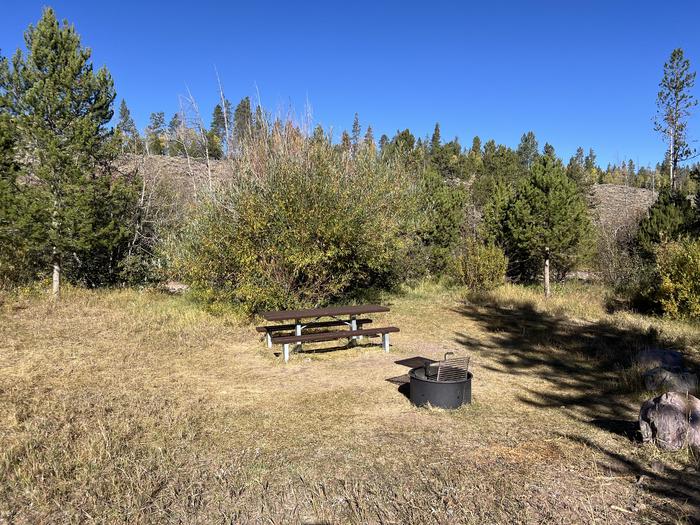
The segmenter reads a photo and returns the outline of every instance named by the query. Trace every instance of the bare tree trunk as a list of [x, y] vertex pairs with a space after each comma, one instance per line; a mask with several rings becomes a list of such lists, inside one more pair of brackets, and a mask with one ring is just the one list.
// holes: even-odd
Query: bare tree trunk
[[217, 70], [216, 72], [217, 80], [219, 88], [220, 100], [224, 118], [224, 123], [225, 133], [224, 142], [226, 149], [225, 157], [230, 158], [232, 152], [231, 135], [229, 129], [229, 118], [227, 105], [226, 100], [221, 82]]
[[671, 135], [671, 141], [670, 164], [670, 178], [671, 192], [675, 191], [674, 165], [674, 161], [675, 155], [674, 156], [675, 145], [674, 134], [672, 130]]
[[58, 300], [60, 296], [60, 274], [61, 270], [60, 265], [60, 256], [54, 246], [52, 260], [53, 258], [53, 269], [52, 292], [52, 297], [54, 301]]
[[549, 250], [548, 246], [545, 250], [544, 273], [544, 289], [545, 297], [549, 297], [551, 293], [550, 290], [550, 259]]

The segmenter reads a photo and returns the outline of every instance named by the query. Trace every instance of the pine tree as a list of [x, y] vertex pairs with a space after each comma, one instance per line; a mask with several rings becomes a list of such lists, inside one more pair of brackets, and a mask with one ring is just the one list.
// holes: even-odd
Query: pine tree
[[667, 186], [660, 194], [656, 201], [649, 210], [646, 217], [640, 222], [636, 237], [636, 244], [642, 256], [648, 259], [653, 259], [656, 246], [663, 241], [675, 241], [694, 232], [694, 228], [697, 224], [695, 211], [686, 196], [678, 192], [672, 192]]
[[18, 157], [23, 158], [21, 170], [34, 181], [33, 205], [41, 204], [48, 212], [48, 221], [42, 225], [43, 238], [35, 250], [40, 258], [53, 268], [53, 297], [59, 296], [61, 279], [64, 272], [93, 285], [117, 276], [120, 255], [130, 235], [127, 225], [133, 202], [131, 198], [135, 185], [122, 177], [113, 177], [108, 171], [117, 151], [107, 126], [113, 115], [112, 107], [115, 97], [112, 79], [105, 67], [95, 72], [90, 61], [90, 50], [81, 46], [80, 38], [73, 27], [65, 23], [60, 26], [52, 9], [46, 8], [37, 26], [29, 26], [25, 34], [27, 54], [17, 51], [8, 80], [13, 87], [6, 101], [16, 119]]
[[165, 129], [165, 116], [164, 112], [155, 112], [150, 114], [149, 124], [146, 130], [146, 139], [148, 152], [153, 155], [164, 155], [166, 150]]
[[376, 144], [375, 142], [373, 130], [371, 126], [368, 126], [363, 140], [364, 144], [374, 152], [376, 153]]
[[431, 155], [436, 155], [439, 151], [441, 146], [441, 142], [440, 127], [439, 123], [436, 123], [435, 126], [431, 141], [430, 151]]
[[223, 138], [225, 135], [226, 125], [226, 121], [224, 117], [224, 112], [222, 108], [221, 104], [216, 104], [213, 111], [212, 115], [211, 124], [211, 129], [218, 137]]
[[347, 131], [344, 130], [342, 133], [340, 147], [342, 151], [347, 152], [351, 151], [352, 145], [350, 136]]
[[383, 153], [385, 150], [390, 141], [389, 142], [389, 138], [386, 134], [382, 134], [379, 141], [380, 151]]
[[679, 163], [694, 155], [694, 150], [689, 145], [687, 135], [687, 122], [692, 110], [698, 103], [691, 91], [694, 86], [696, 73], [690, 71], [690, 63], [685, 57], [682, 49], [678, 48], [673, 50], [669, 59], [664, 65], [664, 74], [659, 86], [660, 90], [657, 95], [657, 111], [654, 130], [660, 132], [669, 145], [670, 159], [670, 183], [672, 192], [677, 189], [677, 179], [676, 174]]
[[122, 99], [119, 110], [119, 120], [116, 127], [118, 135], [118, 139], [121, 145], [122, 152], [134, 153], [135, 154], [141, 153], [141, 139], [139, 135], [138, 130], [127, 106], [126, 101]]
[[239, 146], [245, 142], [250, 136], [253, 129], [253, 116], [249, 97], [244, 97], [239, 103], [235, 109], [233, 116], [233, 134], [235, 142]]
[[543, 155], [548, 157], [551, 159], [556, 159], [556, 153], [554, 147], [549, 143], [545, 143], [543, 150]]
[[21, 168], [16, 156], [18, 133], [8, 92], [10, 88], [10, 71], [7, 59], [0, 55], [0, 287], [4, 284], [21, 283], [36, 275], [36, 260], [34, 248], [42, 243], [43, 235], [34, 238], [40, 227], [48, 223], [47, 218], [39, 213], [41, 209], [30, 210], [28, 204], [35, 200], [28, 198], [33, 189], [32, 185], [21, 184], [19, 180]]
[[481, 144], [481, 140], [479, 136], [475, 136], [473, 139], [471, 148], [470, 149], [470, 153], [475, 156], [477, 157], [481, 157], [482, 155]]
[[311, 139], [314, 143], [318, 144], [322, 144], [326, 141], [326, 137], [323, 129], [321, 125], [317, 124], [314, 129]]
[[628, 162], [627, 166], [628, 178], [628, 184], [633, 185], [631, 186], [636, 186], [637, 171], [636, 170], [635, 164], [631, 158]]
[[510, 185], [499, 179], [495, 184], [491, 193], [486, 203], [483, 208], [483, 215], [481, 225], [481, 235], [487, 243], [494, 244], [502, 248], [506, 247], [504, 232], [506, 213], [508, 209], [513, 192]]
[[517, 154], [521, 164], [526, 170], [529, 170], [539, 154], [538, 149], [539, 147], [534, 132], [530, 131], [523, 134], [517, 149]]
[[353, 152], [356, 152], [359, 145], [361, 130], [358, 113], [355, 113], [352, 127], [351, 144]]
[[582, 147], [578, 147], [574, 156], [572, 156], [566, 169], [567, 176], [582, 188], [588, 186], [589, 181], [586, 176], [585, 159], [584, 151]]
[[[180, 113], [179, 112], [172, 115], [168, 124], [167, 133], [161, 132], [161, 137], [164, 133], [166, 135], [154, 145], [160, 144], [162, 149], [160, 154], [165, 154], [167, 148], [167, 155], [172, 156], [180, 156], [185, 154], [185, 140], [186, 130]], [[160, 126], [161, 130], [164, 125], [164, 113], [151, 114], [151, 118], [155, 126]], [[156, 116], [154, 122], [154, 114]]]
[[266, 136], [268, 128], [268, 122], [265, 114], [261, 106], [257, 105], [255, 111], [253, 122], [253, 135], [258, 138], [262, 138]]
[[507, 254], [511, 263], [511, 271], [515, 277], [527, 281], [534, 281], [541, 275], [546, 249], [550, 250], [551, 264], [556, 276], [561, 279], [582, 259], [591, 237], [591, 229], [586, 202], [575, 183], [568, 178], [560, 161], [546, 153], [533, 164], [530, 175], [521, 181], [511, 201], [506, 214], [503, 236]]

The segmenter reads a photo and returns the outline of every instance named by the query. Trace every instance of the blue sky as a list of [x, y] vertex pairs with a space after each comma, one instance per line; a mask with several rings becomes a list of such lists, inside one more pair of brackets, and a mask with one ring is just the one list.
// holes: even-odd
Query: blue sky
[[[594, 148], [602, 165], [631, 158], [639, 165], [653, 164], [662, 158], [665, 147], [652, 127], [656, 94], [664, 62], [674, 47], [683, 47], [696, 70], [700, 65], [700, 2], [676, 2], [670, 10], [661, 2], [630, 1], [474, 2], [250, 2], [58, 1], [51, 3], [26, 0], [4, 3], [0, 20], [0, 48], [6, 56], [23, 44], [22, 34], [28, 24], [37, 22], [43, 5], [49, 5], [75, 25], [98, 65], [106, 64], [114, 77], [119, 99], [125, 98], [140, 129], [144, 127], [151, 111], [165, 111], [167, 119], [178, 108], [178, 96], [189, 88], [208, 117], [217, 99], [216, 67], [229, 97], [235, 103], [244, 96], [259, 97], [265, 107], [273, 112], [302, 114], [308, 100], [315, 122], [334, 129], [336, 137], [351, 124], [356, 111], [363, 125], [372, 124], [376, 137], [408, 127], [419, 137], [432, 133], [435, 122], [440, 121], [443, 139], [457, 137], [467, 146], [475, 135], [515, 147], [524, 131], [533, 130], [541, 144], [551, 142], [561, 156], [568, 158], [578, 145]], [[700, 139], [700, 120], [697, 113], [690, 123], [690, 136]]]

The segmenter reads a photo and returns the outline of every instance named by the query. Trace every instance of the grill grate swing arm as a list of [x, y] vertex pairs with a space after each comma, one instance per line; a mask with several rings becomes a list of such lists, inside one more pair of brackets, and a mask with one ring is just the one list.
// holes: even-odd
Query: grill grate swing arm
[[448, 358], [448, 356], [454, 356], [454, 352], [446, 352], [444, 356], [444, 360], [438, 362], [436, 381], [458, 381], [467, 378], [470, 360], [470, 357], [466, 356], [462, 357], [452, 357]]

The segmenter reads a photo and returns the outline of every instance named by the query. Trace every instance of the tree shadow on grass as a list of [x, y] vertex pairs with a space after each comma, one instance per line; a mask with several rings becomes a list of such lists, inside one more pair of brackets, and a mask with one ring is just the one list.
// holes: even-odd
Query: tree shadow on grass
[[[637, 417], [642, 397], [640, 390], [640, 371], [633, 367], [633, 358], [643, 349], [665, 346], [655, 330], [645, 330], [605, 320], [590, 322], [571, 319], [563, 315], [538, 311], [532, 302], [513, 300], [496, 302], [487, 296], [465, 304], [455, 311], [481, 326], [489, 334], [487, 338], [475, 338], [466, 333], [458, 333], [455, 340], [482, 358], [482, 368], [513, 376], [534, 375], [544, 383], [541, 388], [523, 388], [517, 397], [521, 402], [544, 409], [564, 408], [567, 416], [579, 423], [607, 431], [629, 441], [638, 439]], [[605, 448], [602, 444], [593, 442], [587, 432], [585, 436], [567, 436], [573, 440], [586, 443], [613, 459], [614, 463], [654, 479], [644, 490], [689, 506], [692, 515], [700, 512], [700, 479], [698, 475], [689, 476], [676, 471], [660, 478], [643, 465]], [[696, 496], [686, 497], [684, 487], [671, 490], [675, 482], [695, 484]]]

